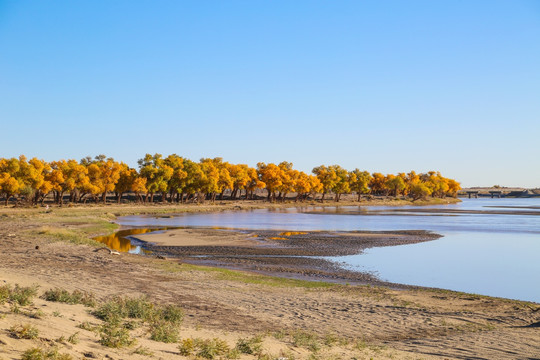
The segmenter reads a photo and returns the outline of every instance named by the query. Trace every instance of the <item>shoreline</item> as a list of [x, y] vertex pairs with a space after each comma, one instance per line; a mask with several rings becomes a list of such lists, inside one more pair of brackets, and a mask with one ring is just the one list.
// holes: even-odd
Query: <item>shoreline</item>
[[[237, 341], [261, 334], [265, 353], [278, 357], [301, 359], [326, 358], [338, 359], [367, 358], [406, 360], [419, 357], [428, 360], [479, 358], [509, 360], [519, 358], [534, 358], [540, 351], [540, 304], [429, 288], [394, 289], [391, 285], [369, 285], [365, 286], [332, 284], [328, 281], [305, 281], [197, 265], [125, 253], [114, 255], [106, 251], [95, 251], [104, 246], [88, 239], [101, 234], [114, 232], [119, 227], [112, 221], [120, 214], [147, 212], [167, 213], [170, 207], [149, 210], [110, 206], [110, 208], [64, 208], [46, 212], [41, 209], [0, 209], [0, 284], [29, 286], [37, 283], [41, 295], [47, 289], [60, 288], [91, 293], [101, 302], [114, 296], [147, 297], [160, 304], [176, 304], [184, 310], [185, 316], [180, 335], [182, 339], [198, 337], [206, 339], [220, 338], [233, 348]], [[145, 359], [144, 355], [134, 353], [136, 348], [113, 349], [102, 346], [96, 333], [76, 327], [86, 320], [98, 327], [102, 325], [81, 305], [52, 303], [36, 298], [34, 303], [16, 313], [12, 311], [9, 303], [0, 304], [0, 316], [4, 325], [0, 332], [0, 353], [10, 358], [19, 359], [22, 353], [33, 346], [53, 347], [80, 359], [90, 352], [97, 358], [116, 358]], [[151, 340], [147, 332], [136, 329], [129, 332], [142, 348], [152, 352], [157, 359], [187, 359], [178, 352], [178, 343], [167, 344]], [[30, 322], [41, 330], [39, 340], [19, 340], [9, 336], [8, 327]], [[311, 336], [318, 345], [318, 350], [300, 345], [292, 339], [298, 331]], [[76, 334], [80, 337], [79, 344], [63, 344], [58, 339]], [[316, 238], [304, 240], [312, 246], [309, 251], [319, 251]], [[38, 309], [44, 313], [40, 319], [28, 317]], [[364, 234], [364, 241], [374, 241], [378, 236]], [[257, 356], [241, 355], [242, 360], [256, 360]], [[216, 211], [215, 206], [196, 210]], [[193, 209], [185, 206], [180, 212]]]
[[316, 281], [327, 281], [344, 284], [387, 286], [394, 288], [407, 289], [415, 286], [384, 281], [379, 279], [371, 273], [346, 269], [337, 262], [324, 258], [360, 254], [367, 248], [412, 244], [439, 239], [441, 235], [426, 231], [305, 231], [221, 229], [193, 228], [185, 228], [161, 230], [157, 233], [134, 234], [130, 236], [146, 244], [142, 247], [153, 255], [181, 262], [257, 273], [274, 276]]

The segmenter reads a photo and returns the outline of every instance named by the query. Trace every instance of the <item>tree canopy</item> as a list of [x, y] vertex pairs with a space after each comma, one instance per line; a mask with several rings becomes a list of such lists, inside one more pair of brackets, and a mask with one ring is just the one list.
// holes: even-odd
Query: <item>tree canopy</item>
[[310, 197], [314, 199], [321, 193], [319, 201], [324, 201], [325, 195], [333, 193], [334, 201], [340, 201], [343, 194], [355, 194], [359, 202], [362, 195], [401, 196], [416, 200], [430, 196], [435, 197], [457, 196], [460, 185], [456, 180], [443, 177], [440, 172], [432, 171], [420, 174], [415, 172], [392, 174], [372, 173], [356, 168], [350, 172], [339, 165], [321, 165], [313, 169], [311, 174], [295, 169], [293, 163], [285, 161], [278, 164], [261, 162], [254, 168], [244, 164], [232, 164], [219, 157], [201, 159], [197, 162], [172, 154], [165, 157], [161, 154], [147, 154], [138, 161], [138, 169], [131, 168], [124, 163], [102, 155], [84, 158], [79, 161], [72, 159], [48, 162], [35, 158], [28, 160], [23, 154], [18, 158], [0, 158], [0, 195], [8, 205], [10, 198], [37, 204], [48, 198], [59, 204], [65, 201], [74, 202], [98, 201], [107, 202], [107, 195], [114, 194], [119, 203], [127, 192], [136, 196], [137, 201], [151, 202], [158, 201], [162, 202], [215, 201], [218, 196], [221, 201], [227, 196], [231, 199], [254, 199], [254, 193], [259, 189], [266, 189], [266, 201], [284, 201], [292, 193], [294, 201], [304, 201]]

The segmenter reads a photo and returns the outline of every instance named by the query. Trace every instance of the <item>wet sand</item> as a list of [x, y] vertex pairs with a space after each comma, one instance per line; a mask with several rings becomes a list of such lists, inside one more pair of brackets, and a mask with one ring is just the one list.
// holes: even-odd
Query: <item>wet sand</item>
[[[281, 230], [247, 230], [183, 228], [132, 236], [145, 242], [144, 248], [159, 256], [178, 259], [183, 262], [252, 271], [273, 275], [316, 280], [322, 280], [346, 283], [388, 285], [371, 274], [345, 269], [335, 262], [320, 257], [352, 255], [359, 254], [367, 248], [411, 244], [438, 239], [440, 235], [425, 231], [355, 231], [345, 232], [311, 231], [294, 232]], [[403, 285], [391, 284], [395, 287], [406, 287]]]

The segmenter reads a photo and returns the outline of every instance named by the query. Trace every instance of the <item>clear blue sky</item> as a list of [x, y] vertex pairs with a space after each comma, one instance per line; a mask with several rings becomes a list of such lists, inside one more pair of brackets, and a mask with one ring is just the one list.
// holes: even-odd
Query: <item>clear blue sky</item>
[[437, 170], [462, 182], [464, 186], [494, 185], [540, 187], [540, 1], [247, 1], [0, 1], [0, 158], [25, 154], [49, 160], [105, 154], [133, 165], [146, 153], [175, 153], [193, 159], [220, 156], [232, 163], [246, 163], [291, 161], [300, 170], [309, 171], [316, 165], [337, 163], [346, 168], [388, 173]]

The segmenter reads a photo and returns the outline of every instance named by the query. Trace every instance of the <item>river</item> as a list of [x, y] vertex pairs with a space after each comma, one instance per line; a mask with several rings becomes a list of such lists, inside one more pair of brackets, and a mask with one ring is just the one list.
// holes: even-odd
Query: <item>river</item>
[[222, 227], [242, 229], [325, 230], [339, 231], [362, 230], [429, 230], [443, 235], [441, 239], [417, 244], [369, 249], [358, 255], [330, 258], [348, 268], [374, 273], [382, 280], [398, 283], [441, 288], [493, 296], [540, 302], [540, 198], [516, 199], [464, 199], [460, 204], [422, 207], [310, 207], [285, 209], [174, 215], [169, 217], [141, 216], [130, 216], [119, 218], [118, 223], [125, 226], [150, 227]]

